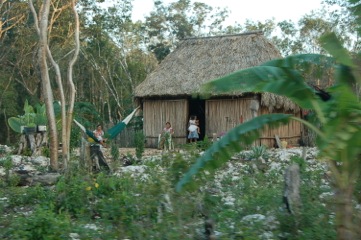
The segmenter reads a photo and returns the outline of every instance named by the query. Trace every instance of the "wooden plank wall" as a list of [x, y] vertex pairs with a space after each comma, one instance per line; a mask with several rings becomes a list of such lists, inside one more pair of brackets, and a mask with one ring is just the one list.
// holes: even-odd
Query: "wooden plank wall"
[[223, 99], [207, 100], [205, 105], [206, 119], [206, 135], [211, 139], [214, 132], [219, 135], [228, 131], [236, 126], [241, 123], [243, 118], [243, 122], [245, 122], [253, 117], [249, 107], [251, 102], [252, 98], [241, 98], [237, 99]]
[[[252, 98], [241, 98], [237, 99], [228, 99], [206, 100], [206, 135], [211, 139], [214, 132], [219, 135], [228, 131], [237, 125], [241, 123], [242, 117], [244, 123], [252, 118], [252, 113], [250, 109], [250, 105]], [[295, 121], [291, 121], [289, 124], [281, 126], [276, 129], [265, 129], [261, 135], [260, 139], [253, 144], [256, 145], [264, 145], [268, 147], [275, 147], [275, 135], [279, 136], [281, 140], [286, 140], [291, 145], [296, 145], [301, 136], [301, 124]], [[257, 114], [269, 114], [268, 108], [261, 107]], [[296, 116], [300, 116], [299, 112]]]
[[143, 104], [143, 116], [144, 120], [143, 127], [146, 138], [146, 147], [157, 147], [158, 136], [162, 131], [164, 127], [166, 122], [170, 122], [174, 130], [174, 134], [173, 139], [176, 144], [182, 144], [186, 143], [186, 139], [188, 118], [188, 100], [184, 99], [178, 100], [145, 100]]
[[[276, 142], [275, 141], [275, 135], [278, 135], [281, 141], [283, 140], [287, 141], [289, 146], [297, 146], [301, 137], [302, 124], [296, 121], [292, 120], [287, 124], [274, 129], [265, 129], [262, 134], [261, 137], [261, 144], [271, 147], [274, 147]], [[296, 117], [300, 117], [300, 112], [296, 113], [288, 112], [283, 112], [279, 110], [275, 112], [272, 113], [281, 113], [292, 114], [296, 116]], [[269, 112], [268, 108], [262, 106], [261, 110], [261, 114], [269, 114]]]

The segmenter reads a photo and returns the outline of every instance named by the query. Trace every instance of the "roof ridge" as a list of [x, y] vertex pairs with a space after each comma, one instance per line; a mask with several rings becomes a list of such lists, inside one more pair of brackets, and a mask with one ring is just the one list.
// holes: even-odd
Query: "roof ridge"
[[255, 31], [252, 31], [246, 32], [235, 34], [218, 35], [213, 36], [197, 37], [187, 37], [180, 40], [188, 40], [201, 39], [218, 38], [222, 38], [238, 36], [246, 35], [259, 34], [263, 34], [263, 31], [259, 30]]

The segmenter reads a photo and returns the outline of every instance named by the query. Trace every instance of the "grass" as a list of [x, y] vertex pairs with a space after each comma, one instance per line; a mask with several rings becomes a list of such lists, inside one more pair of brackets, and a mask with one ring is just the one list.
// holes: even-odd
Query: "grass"
[[[319, 196], [332, 190], [325, 185], [322, 163], [302, 169], [301, 177], [303, 182], [301, 191], [302, 203], [302, 213], [296, 218], [287, 212], [282, 201], [283, 187], [283, 171], [293, 160], [281, 161], [267, 152], [268, 163], [277, 162], [283, 166], [278, 169], [267, 168], [264, 172], [252, 171], [252, 160], [232, 160], [212, 174], [205, 172], [196, 179], [181, 194], [174, 191], [175, 184], [182, 175], [197, 158], [199, 152], [194, 147], [184, 154], [168, 153], [158, 157], [143, 157], [140, 166], [144, 171], [140, 173], [124, 172], [118, 175], [96, 174], [87, 174], [76, 168], [72, 169], [71, 174], [64, 175], [54, 187], [17, 187], [12, 184], [4, 185], [0, 190], [0, 239], [204, 239], [204, 219], [211, 218], [215, 223], [215, 233], [218, 239], [337, 239], [334, 227], [334, 215], [330, 200]], [[261, 154], [267, 154], [263, 148]]]

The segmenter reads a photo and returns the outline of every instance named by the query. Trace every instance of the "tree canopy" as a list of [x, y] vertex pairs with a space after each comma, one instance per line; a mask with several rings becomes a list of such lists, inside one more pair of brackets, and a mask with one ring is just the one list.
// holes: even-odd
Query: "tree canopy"
[[[243, 23], [236, 23], [231, 26], [223, 25], [229, 14], [229, 9], [214, 8], [204, 3], [187, 0], [180, 0], [167, 4], [160, 0], [154, 2], [154, 8], [146, 15], [144, 20], [134, 22], [131, 18], [133, 7], [133, 1], [113, 1], [106, 4], [102, 1], [79, 0], [76, 7], [80, 18], [80, 49], [78, 59], [74, 65], [73, 76], [76, 92], [75, 101], [91, 103], [99, 113], [102, 121], [112, 123], [118, 122], [134, 107], [133, 98], [134, 89], [168, 54], [174, 50], [180, 40], [188, 37], [233, 34], [247, 31], [260, 30], [278, 47], [284, 56], [301, 53], [324, 53], [318, 40], [323, 33], [333, 31], [341, 40], [348, 51], [355, 52], [359, 51], [359, 38], [355, 27], [358, 20], [353, 15], [348, 1], [323, 0], [323, 9], [304, 15], [297, 23], [286, 20], [280, 22], [270, 19], [263, 22], [250, 19]], [[28, 3], [23, 1], [5, 1], [0, 4], [1, 19], [0, 24], [0, 87], [5, 90], [0, 94], [0, 121], [6, 125], [6, 118], [20, 114], [26, 98], [32, 104], [43, 103], [44, 97], [41, 91], [40, 70], [37, 60], [38, 47], [37, 34], [34, 28], [34, 16], [30, 13]], [[48, 35], [48, 43], [55, 61], [62, 65], [70, 60], [74, 49], [74, 21], [68, 1], [51, 0]], [[53, 66], [49, 65], [50, 82], [54, 95], [54, 101], [60, 100], [60, 89], [56, 79], [56, 72]], [[7, 131], [0, 138], [1, 143], [10, 143], [15, 139], [14, 133]], [[66, 77], [66, 68], [61, 70], [61, 75]], [[35, 7], [40, 6], [41, 1], [34, 1]]]

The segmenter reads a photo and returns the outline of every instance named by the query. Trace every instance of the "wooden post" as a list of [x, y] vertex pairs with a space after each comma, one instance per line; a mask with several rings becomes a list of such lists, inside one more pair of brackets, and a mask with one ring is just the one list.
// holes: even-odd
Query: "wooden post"
[[251, 99], [250, 108], [252, 114], [252, 118], [253, 118], [257, 117], [259, 108], [259, 101], [257, 99], [253, 99], [252, 101]]
[[105, 170], [109, 172], [110, 170], [110, 168], [102, 152], [101, 147], [101, 146], [97, 144], [94, 144], [90, 146], [90, 157], [92, 165], [93, 166], [95, 166], [95, 169], [92, 170], [98, 171]]
[[216, 239], [215, 234], [215, 224], [213, 220], [214, 219], [212, 219], [207, 216], [206, 218], [205, 216], [205, 221], [204, 225], [205, 229], [205, 239], [208, 240], [214, 240]]
[[217, 135], [218, 134], [214, 133], [212, 135], [212, 142], [216, 142], [217, 140]]
[[87, 169], [88, 172], [91, 172], [92, 170], [92, 165], [90, 157], [90, 143], [83, 138], [81, 140], [80, 157], [80, 167]]
[[290, 213], [297, 216], [300, 212], [301, 203], [300, 192], [300, 168], [298, 164], [293, 164], [286, 169], [284, 178], [285, 184], [283, 198], [284, 202], [289, 213]]
[[275, 135], [275, 137], [278, 148], [282, 148], [282, 145], [280, 139], [278, 135]]

